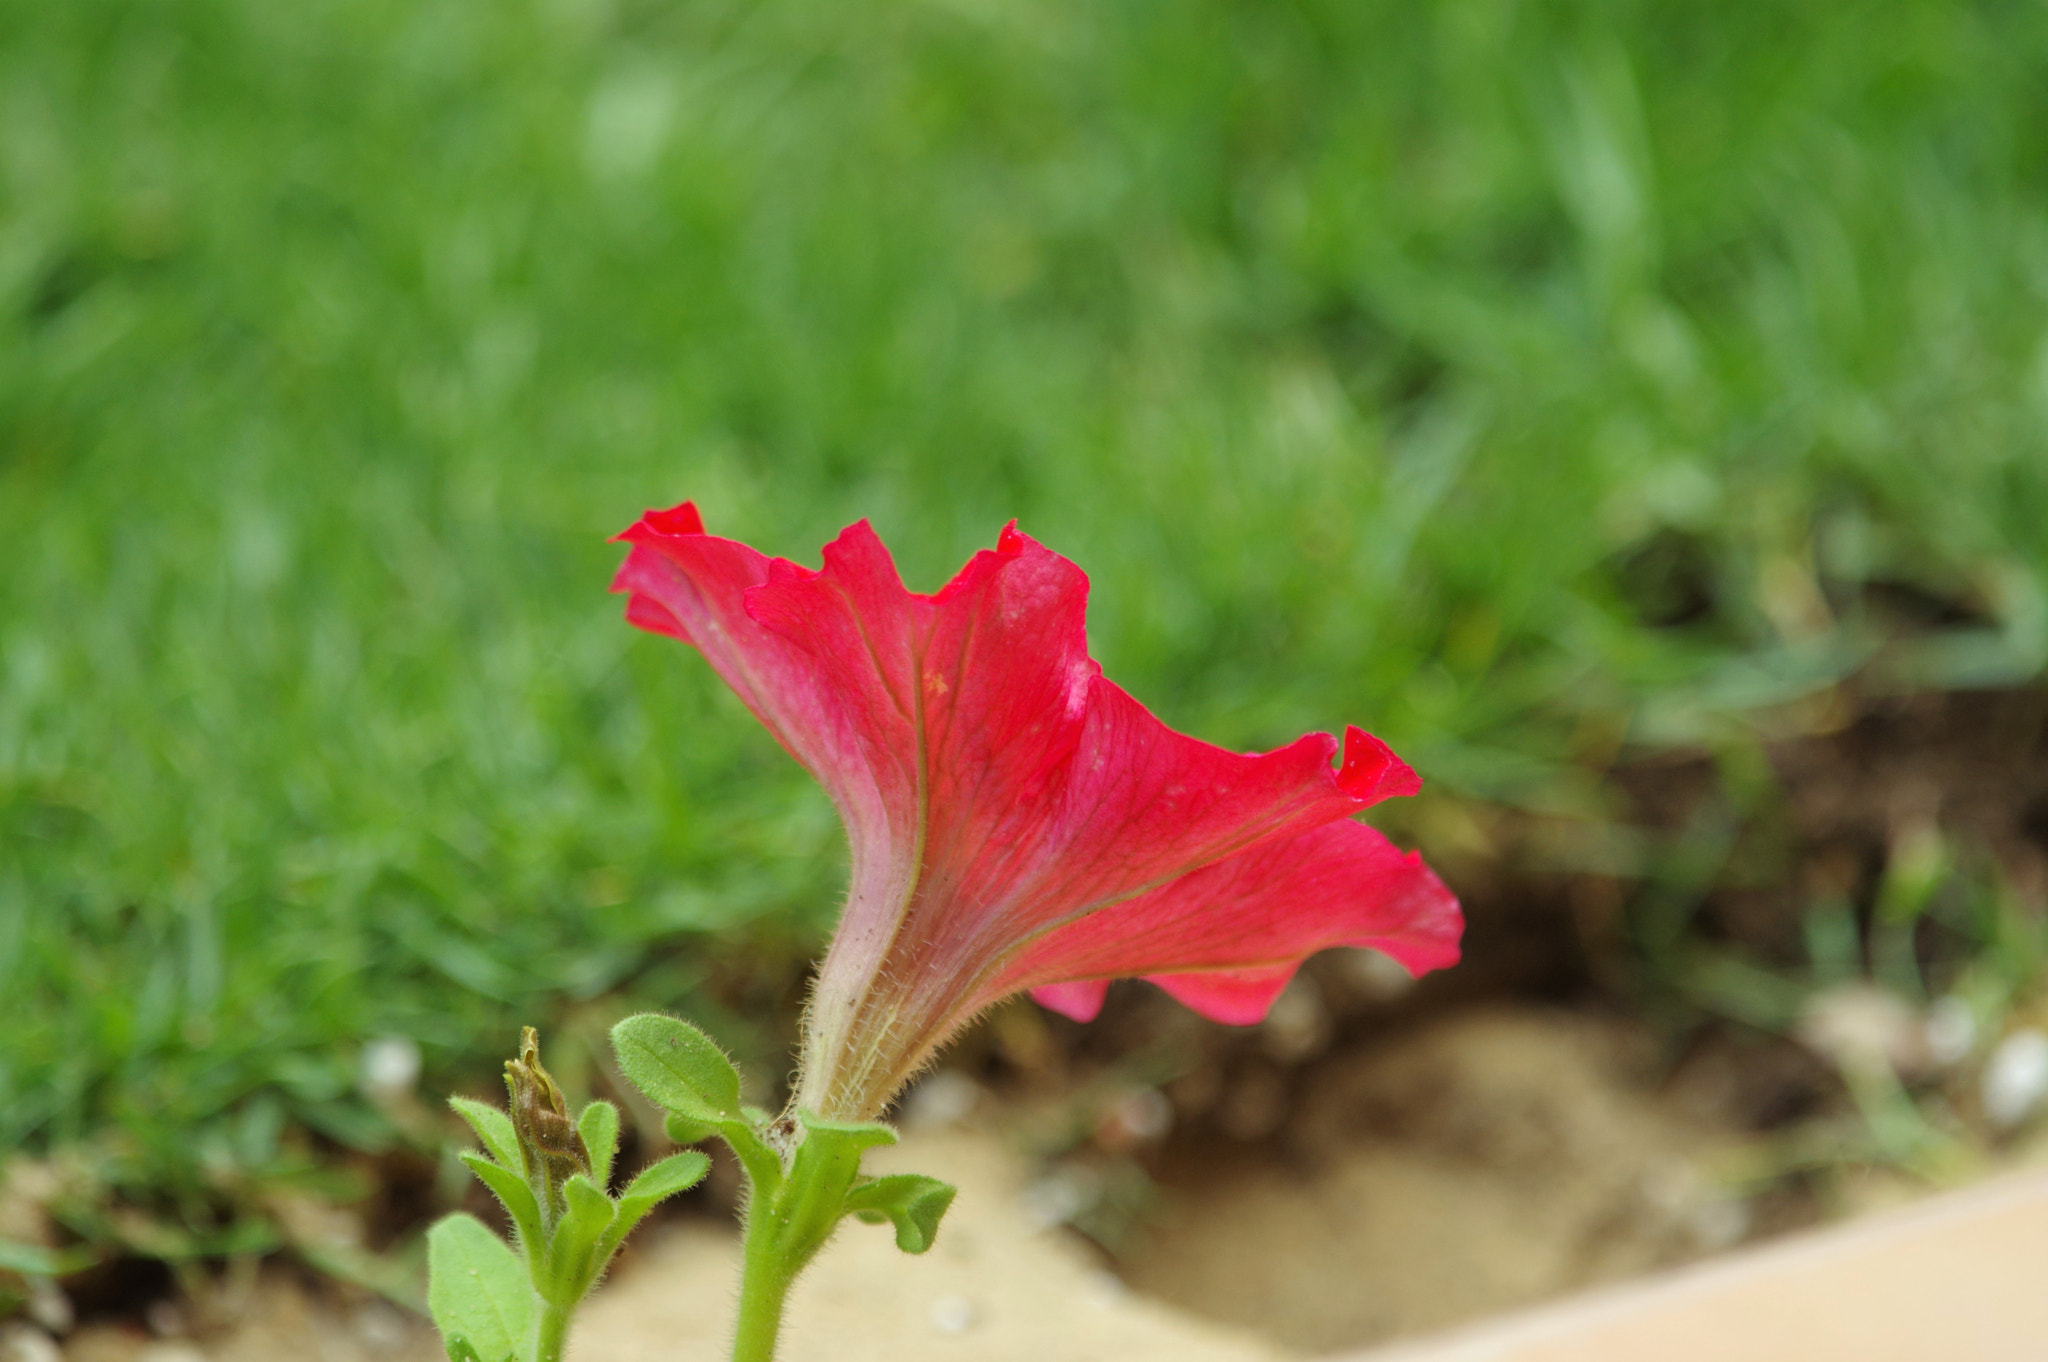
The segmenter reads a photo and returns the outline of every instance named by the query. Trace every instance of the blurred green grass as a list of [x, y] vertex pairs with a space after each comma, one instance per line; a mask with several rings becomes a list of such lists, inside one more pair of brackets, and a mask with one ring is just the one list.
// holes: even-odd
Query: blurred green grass
[[1702, 741], [1741, 714], [1812, 693], [1855, 671], [1894, 688], [2015, 684], [2048, 663], [2048, 16], [2043, 4], [986, 3], [778, 3], [0, 0], [0, 1150], [117, 1133], [139, 1183], [200, 1191], [280, 1164], [295, 1125], [373, 1148], [392, 1132], [355, 1088], [358, 1048], [376, 1035], [416, 1038], [433, 1081], [485, 1072], [520, 1020], [550, 1021], [593, 999], [715, 1011], [734, 972], [781, 979], [831, 918], [839, 869], [830, 809], [690, 656], [619, 623], [606, 538], [647, 505], [697, 498], [714, 528], [803, 561], [847, 520], [872, 516], [915, 587], [929, 590], [1012, 516], [1093, 575], [1092, 636], [1109, 673], [1179, 726], [1244, 747], [1359, 720], [1458, 794], [1598, 815], [1581, 748]]

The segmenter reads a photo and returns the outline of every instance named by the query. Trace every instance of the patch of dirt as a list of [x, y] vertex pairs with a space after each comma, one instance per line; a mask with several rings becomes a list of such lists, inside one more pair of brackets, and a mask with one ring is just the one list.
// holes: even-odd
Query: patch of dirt
[[1724, 1248], [1750, 1228], [1746, 1208], [1717, 1190], [1714, 1167], [1739, 1141], [1647, 1088], [1644, 1041], [1627, 1025], [1556, 1012], [1498, 1009], [1455, 1015], [1427, 1024], [1386, 1046], [1341, 1057], [1321, 1067], [1278, 1146], [1261, 1159], [1199, 1141], [1169, 1151], [1157, 1174], [1167, 1189], [1153, 1227], [1128, 1253], [1125, 1277], [1134, 1287], [1200, 1315], [1245, 1327], [1306, 1351], [1353, 1347], [1436, 1328]]
[[[424, 1320], [389, 1303], [366, 1295], [349, 1300], [328, 1283], [315, 1283], [285, 1265], [273, 1264], [237, 1287], [208, 1291], [206, 1318], [194, 1318], [190, 1305], [159, 1299], [138, 1320], [88, 1322], [39, 1355], [31, 1344], [16, 1348], [20, 1362], [231, 1362], [437, 1362], [445, 1356], [431, 1327]], [[0, 1360], [18, 1362], [1, 1348]]]

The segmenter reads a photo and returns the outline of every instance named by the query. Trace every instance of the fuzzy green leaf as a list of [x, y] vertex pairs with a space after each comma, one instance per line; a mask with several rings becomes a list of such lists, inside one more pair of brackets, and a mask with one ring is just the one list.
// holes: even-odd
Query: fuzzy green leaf
[[834, 1145], [858, 1152], [873, 1147], [894, 1145], [900, 1137], [892, 1127], [878, 1122], [847, 1122], [833, 1121], [805, 1112], [799, 1112], [798, 1119], [806, 1133], [806, 1143], [813, 1139], [822, 1139]]
[[721, 1126], [744, 1121], [738, 1071], [721, 1048], [699, 1029], [674, 1017], [644, 1013], [621, 1021], [612, 1031], [613, 1044], [622, 1070], [642, 1091], [664, 1109], [698, 1123]]
[[611, 1255], [644, 1217], [662, 1200], [695, 1186], [709, 1171], [710, 1159], [700, 1151], [688, 1150], [667, 1157], [641, 1171], [628, 1186], [617, 1201], [617, 1216], [598, 1249], [602, 1259], [608, 1262]]
[[553, 1242], [549, 1245], [546, 1276], [548, 1296], [561, 1306], [572, 1307], [588, 1292], [610, 1257], [608, 1252], [600, 1256], [596, 1250], [616, 1219], [617, 1209], [612, 1200], [587, 1177], [578, 1173], [564, 1182], [565, 1214], [555, 1228]]
[[805, 1133], [795, 1158], [804, 1182], [815, 1189], [827, 1189], [834, 1199], [845, 1194], [858, 1176], [861, 1157], [866, 1148], [895, 1144], [897, 1133], [885, 1124], [866, 1122], [853, 1123], [829, 1121], [801, 1111], [798, 1118]]
[[515, 1225], [523, 1251], [529, 1256], [540, 1251], [540, 1210], [531, 1186], [515, 1172], [472, 1152], [465, 1152], [460, 1158], [502, 1203]]
[[477, 1219], [458, 1212], [441, 1219], [428, 1231], [429, 1304], [433, 1319], [445, 1338], [461, 1338], [483, 1362], [503, 1362], [520, 1357], [520, 1351], [532, 1334], [538, 1302], [528, 1282], [526, 1272], [513, 1251]]
[[650, 1206], [659, 1201], [695, 1186], [708, 1172], [710, 1161], [702, 1152], [692, 1150], [671, 1155], [642, 1170], [626, 1188], [620, 1199], [622, 1208], [628, 1201], [643, 1201]]
[[664, 1125], [665, 1132], [670, 1140], [679, 1145], [694, 1145], [721, 1133], [721, 1126], [698, 1122], [671, 1112], [665, 1114]]
[[578, 1131], [591, 1161], [593, 1181], [601, 1190], [609, 1185], [612, 1164], [616, 1155], [620, 1120], [617, 1108], [607, 1101], [595, 1100], [584, 1107], [577, 1120]]
[[803, 1132], [785, 1184], [774, 1192], [776, 1215], [784, 1222], [789, 1261], [799, 1268], [829, 1237], [845, 1213], [845, 1196], [858, 1180], [861, 1157], [867, 1148], [896, 1142], [894, 1130], [878, 1123], [849, 1123], [829, 1121], [805, 1112], [797, 1113]]
[[924, 1253], [934, 1242], [939, 1222], [955, 1197], [956, 1187], [933, 1178], [915, 1174], [898, 1174], [875, 1178], [853, 1186], [845, 1198], [846, 1210], [873, 1224], [885, 1218], [895, 1224], [897, 1246], [907, 1253]]
[[449, 1106], [469, 1124], [491, 1158], [515, 1172], [522, 1171], [523, 1164], [514, 1127], [507, 1113], [496, 1107], [470, 1099], [456, 1096], [449, 1099]]

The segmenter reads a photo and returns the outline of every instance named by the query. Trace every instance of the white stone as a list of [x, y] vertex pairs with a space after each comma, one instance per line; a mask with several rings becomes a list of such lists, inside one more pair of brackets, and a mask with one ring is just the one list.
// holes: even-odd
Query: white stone
[[2048, 1094], [2048, 1035], [2035, 1028], [2024, 1028], [2006, 1035], [1991, 1052], [1982, 1074], [1981, 1091], [1985, 1115], [1999, 1129], [2014, 1128], [2036, 1112]]

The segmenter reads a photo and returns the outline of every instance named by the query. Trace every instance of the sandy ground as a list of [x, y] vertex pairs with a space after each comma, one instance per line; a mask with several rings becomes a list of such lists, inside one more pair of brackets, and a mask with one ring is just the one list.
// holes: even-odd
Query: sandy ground
[[1309, 1353], [1354, 1348], [1444, 1327], [1728, 1248], [1750, 1229], [1747, 1207], [1721, 1189], [1713, 1168], [1729, 1142], [1712, 1124], [1643, 1089], [1626, 1028], [1563, 1013], [1505, 1009], [1462, 1014], [1418, 1030], [1390, 1048], [1341, 1057], [1321, 1071], [1277, 1146], [1255, 1161], [1204, 1149], [1164, 1171], [1168, 1186], [1154, 1231], [1131, 1252], [1127, 1279], [1148, 1294]]
[[[1129, 1291], [1072, 1238], [1036, 1222], [1023, 1194], [1023, 1164], [989, 1135], [949, 1132], [915, 1137], [868, 1157], [874, 1172], [919, 1171], [954, 1182], [961, 1190], [930, 1253], [913, 1258], [899, 1252], [888, 1229], [849, 1222], [792, 1293], [782, 1354], [790, 1361], [881, 1362], [1268, 1362], [1282, 1355], [1244, 1332], [1194, 1319]], [[586, 1307], [570, 1352], [574, 1362], [646, 1362], [723, 1357], [735, 1284], [735, 1241], [708, 1227], [687, 1227], [667, 1232]]]

